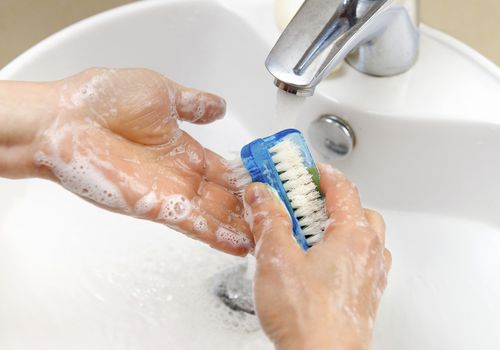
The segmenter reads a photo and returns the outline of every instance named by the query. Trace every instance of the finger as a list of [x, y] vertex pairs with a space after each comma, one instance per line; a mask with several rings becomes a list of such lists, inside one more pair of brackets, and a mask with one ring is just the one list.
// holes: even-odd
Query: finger
[[384, 265], [385, 273], [388, 274], [392, 266], [392, 256], [391, 252], [387, 249], [384, 249], [383, 257], [384, 261]]
[[291, 221], [289, 215], [281, 201], [266, 185], [259, 183], [255, 183], [248, 186], [245, 192], [244, 199], [248, 210], [247, 217], [250, 222], [249, 224], [254, 236], [256, 244], [256, 258], [258, 260], [265, 256], [268, 257], [276, 255], [283, 251], [286, 254], [292, 256], [300, 252], [300, 248], [293, 237]]
[[208, 181], [218, 184], [228, 189], [233, 191], [237, 191], [241, 190], [238, 185], [238, 180], [237, 175], [234, 170], [226, 160], [211, 150], [205, 149], [205, 158], [206, 164], [205, 175]]
[[[57, 144], [57, 156], [47, 151], [41, 152], [39, 158], [42, 166], [66, 188], [99, 206], [116, 212], [161, 223], [199, 239], [218, 249], [234, 255], [244, 255], [253, 248], [253, 236], [243, 218], [234, 218], [229, 224], [225, 224], [198, 208], [193, 201], [203, 180], [201, 175], [192, 172], [187, 173], [178, 169], [163, 167], [151, 157], [149, 149], [106, 134], [111, 132], [105, 129], [84, 127], [82, 134], [69, 134]], [[106, 148], [99, 147], [99, 142], [106, 142]], [[215, 191], [213, 186], [207, 190], [209, 195]], [[78, 155], [78, 164], [74, 160]], [[229, 203], [227, 198], [222, 202]]]
[[329, 165], [319, 164], [320, 176], [320, 183], [321, 189], [326, 199], [327, 212], [329, 216], [329, 223], [325, 233], [326, 236], [336, 227], [366, 221], [360, 199], [356, 187], [340, 172]]
[[180, 231], [193, 238], [201, 241], [216, 249], [233, 255], [244, 256], [253, 249], [254, 245], [253, 237], [246, 223], [241, 219], [235, 221], [230, 225], [225, 224], [220, 221], [200, 208], [193, 207], [188, 217], [184, 220], [176, 225], [175, 223], [163, 222], [173, 228]]
[[[165, 166], [180, 167], [186, 170], [190, 169], [195, 171], [201, 175], [204, 175], [209, 182], [219, 185], [233, 192], [240, 190], [237, 180], [237, 175], [227, 160], [210, 150], [202, 147], [199, 143], [188, 134], [180, 130], [180, 132], [174, 142], [169, 142], [163, 145], [150, 147], [158, 152], [158, 161]], [[205, 162], [200, 162], [200, 157]]]
[[187, 171], [193, 171], [200, 175], [203, 175], [205, 171], [205, 149], [192, 136], [179, 129], [174, 138], [173, 138], [164, 144], [156, 146], [148, 147], [156, 152], [158, 162], [164, 166], [178, 168]]
[[226, 103], [224, 99], [216, 95], [185, 87], [177, 84], [177, 91], [175, 103], [176, 109], [180, 120], [198, 124], [206, 124], [222, 118], [224, 116], [226, 109]]
[[197, 204], [196, 198], [192, 198], [190, 191], [186, 189], [180, 184], [173, 188], [171, 185], [167, 188], [162, 188], [162, 184], [158, 183], [157, 192], [150, 193], [141, 198], [134, 206], [134, 212], [135, 216], [151, 220], [162, 223], [189, 236], [207, 243], [215, 248], [234, 255], [246, 255], [253, 247], [253, 237], [246, 222], [240, 217], [233, 215], [229, 219], [224, 222], [209, 213]]
[[216, 202], [199, 197], [193, 198], [193, 203], [203, 211], [211, 215], [218, 220], [223, 223], [229, 225], [234, 225], [236, 221], [242, 220], [241, 216], [229, 210], [225, 207]]
[[238, 197], [232, 192], [221, 186], [217, 184], [206, 181], [203, 181], [200, 186], [198, 190], [198, 194], [202, 199], [210, 201], [224, 208], [230, 212], [236, 214], [242, 214], [242, 205]]
[[[192, 184], [190, 178], [185, 176], [172, 182], [167, 179], [159, 179], [156, 189], [162, 193], [168, 192], [177, 194], [167, 196], [160, 194], [159, 210], [152, 212], [157, 220], [211, 245], [215, 248], [236, 255], [244, 255], [253, 248], [253, 237], [246, 222], [233, 211], [239, 203], [237, 199], [230, 196], [227, 192], [223, 192], [217, 185], [204, 183]], [[199, 193], [206, 197], [219, 198], [220, 202], [216, 202], [200, 197]], [[192, 193], [192, 188], [199, 188], [198, 193]], [[227, 203], [228, 207], [223, 207], [220, 203]], [[187, 181], [188, 186], [184, 186]]]
[[149, 198], [144, 198], [140, 203], [135, 205], [134, 210], [135, 216], [151, 220], [162, 223], [191, 237], [204, 242], [217, 249], [230, 254], [241, 256], [245, 255], [254, 247], [253, 237], [246, 222], [241, 218], [234, 215], [224, 222], [208, 212], [197, 204], [196, 200], [191, 200], [186, 196], [179, 194], [170, 194], [172, 195], [158, 197], [154, 195]]
[[382, 261], [380, 263], [380, 272], [378, 280], [378, 284], [376, 290], [376, 297], [374, 300], [378, 301], [380, 298], [387, 285], [388, 275], [389, 272], [392, 264], [392, 257], [390, 251], [386, 249], [384, 249]]
[[201, 175], [204, 175], [208, 181], [219, 185], [233, 192], [241, 190], [238, 185], [238, 174], [228, 161], [211, 150], [204, 148], [193, 138], [182, 130], [178, 129], [178, 133], [176, 133], [175, 137], [164, 144], [155, 146], [148, 147], [157, 153], [157, 159], [162, 165], [194, 171]]
[[369, 209], [364, 209], [365, 218], [366, 218], [369, 224], [372, 228], [374, 230], [383, 246], [385, 245], [385, 222], [382, 216], [377, 212], [373, 210]]

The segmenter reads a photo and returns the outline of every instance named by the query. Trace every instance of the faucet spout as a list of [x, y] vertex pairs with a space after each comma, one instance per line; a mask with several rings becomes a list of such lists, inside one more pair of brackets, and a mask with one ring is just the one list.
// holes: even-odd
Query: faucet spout
[[387, 76], [401, 73], [409, 69], [416, 61], [418, 49], [418, 36], [417, 5], [416, 0], [306, 0], [272, 49], [266, 61], [266, 67], [275, 78], [275, 84], [281, 89], [291, 93], [303, 96], [312, 95], [317, 84], [333, 70], [345, 57], [349, 63], [359, 71], [376, 76]]

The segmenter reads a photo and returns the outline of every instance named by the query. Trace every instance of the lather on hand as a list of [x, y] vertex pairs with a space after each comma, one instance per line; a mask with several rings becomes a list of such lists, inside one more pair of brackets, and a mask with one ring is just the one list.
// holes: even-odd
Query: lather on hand
[[142, 69], [113, 69], [93, 68], [63, 80], [41, 83], [0, 81], [0, 176], [15, 178], [26, 177], [43, 177], [57, 182], [69, 190], [97, 205], [113, 211], [165, 224], [222, 251], [237, 255], [246, 255], [253, 246], [253, 240], [247, 225], [242, 218], [242, 205], [235, 194], [232, 174], [224, 159], [201, 145], [178, 127], [178, 120], [201, 124], [206, 124], [223, 117], [225, 110], [225, 101], [220, 97], [182, 86], [153, 71]]

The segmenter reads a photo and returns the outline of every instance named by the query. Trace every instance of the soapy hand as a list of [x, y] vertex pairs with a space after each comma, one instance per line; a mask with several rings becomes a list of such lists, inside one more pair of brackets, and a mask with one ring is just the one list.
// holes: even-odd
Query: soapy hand
[[257, 262], [254, 290], [257, 314], [266, 333], [279, 349], [369, 349], [376, 312], [386, 284], [387, 275], [391, 265], [391, 254], [384, 248], [385, 234], [385, 225], [382, 217], [376, 212], [363, 209], [356, 188], [339, 172], [327, 165], [320, 166], [322, 191], [325, 195], [329, 218], [323, 239], [306, 252], [301, 250], [292, 235], [291, 223], [287, 211], [273, 191], [263, 184], [251, 184], [245, 194], [247, 218], [255, 236], [256, 246], [255, 251]]
[[[242, 205], [236, 195], [230, 169], [224, 159], [201, 145], [178, 127], [178, 120], [199, 124], [209, 123], [223, 117], [225, 110], [225, 101], [217, 96], [181, 86], [157, 73], [146, 69], [89, 69], [75, 76], [58, 81], [45, 83], [26, 83], [4, 82], [3, 88], [11, 93], [18, 88], [24, 97], [18, 100], [29, 106], [29, 112], [18, 111], [18, 122], [4, 117], [4, 123], [13, 125], [0, 134], [0, 159], [5, 166], [0, 166], [0, 175], [11, 177], [39, 176], [53, 180], [90, 202], [113, 211], [161, 223], [209, 244], [213, 247], [235, 255], [245, 255], [254, 245], [246, 223], [242, 218]], [[0, 116], [8, 112], [0, 110]], [[21, 114], [29, 114], [25, 119]]]

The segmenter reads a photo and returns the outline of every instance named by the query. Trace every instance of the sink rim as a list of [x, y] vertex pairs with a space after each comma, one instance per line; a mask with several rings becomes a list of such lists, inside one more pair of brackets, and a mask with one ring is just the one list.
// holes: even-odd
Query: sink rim
[[[415, 66], [406, 73], [386, 78], [377, 78], [359, 73], [347, 64], [342, 65], [340, 74], [334, 79], [327, 79], [318, 86], [316, 95], [322, 96], [338, 107], [371, 114], [399, 119], [412, 119], [450, 121], [466, 121], [500, 125], [500, 102], [496, 97], [496, 92], [500, 90], [500, 68], [471, 47], [448, 35], [421, 23], [421, 57]], [[50, 36], [26, 51], [0, 70], [0, 79], [33, 79], [24, 72], [34, 63], [50, 56], [51, 49], [65, 50], [67, 45], [92, 34], [96, 27], [108, 25], [114, 21], [129, 17], [136, 21], [143, 13], [181, 4], [210, 4], [235, 15], [270, 49], [279, 35], [278, 27], [273, 17], [272, 0], [152, 0], [128, 4], [102, 12], [71, 25]], [[463, 75], [461, 85], [456, 69], [462, 69]], [[269, 74], [269, 86], [272, 86], [272, 78]], [[434, 60], [441, 66], [433, 67]], [[448, 66], [458, 66], [449, 70]]]
[[[134, 2], [116, 7], [96, 14], [76, 22], [50, 35], [22, 53], [4, 66], [0, 71], [0, 79], [8, 79], [21, 69], [24, 64], [36, 59], [36, 56], [51, 48], [68, 37], [75, 36], [96, 24], [104, 23], [114, 17], [118, 17], [138, 10], [178, 3], [185, 3], [190, 2], [194, 3], [207, 2], [217, 3], [223, 7], [231, 10], [235, 10], [244, 3], [253, 3], [249, 0], [232, 1], [224, 0], [150, 0], [148, 1]], [[435, 39], [466, 56], [479, 65], [492, 75], [500, 79], [500, 68], [494, 63], [476, 50], [457, 39], [437, 29], [431, 27], [421, 22], [420, 27], [421, 33]], [[273, 35], [279, 35], [277, 26], [276, 31]], [[261, 3], [272, 0], [260, 0]], [[237, 14], [241, 16], [241, 12]]]

